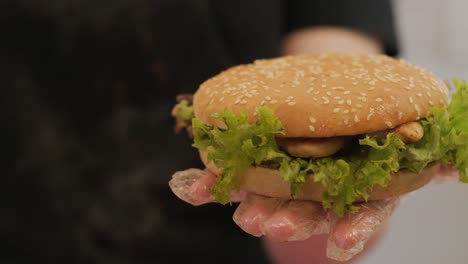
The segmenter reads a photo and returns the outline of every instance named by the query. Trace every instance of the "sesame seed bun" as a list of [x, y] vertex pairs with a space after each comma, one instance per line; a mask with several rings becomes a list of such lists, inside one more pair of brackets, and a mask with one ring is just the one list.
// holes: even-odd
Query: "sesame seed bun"
[[431, 72], [401, 60], [382, 55], [325, 54], [327, 55], [297, 55], [256, 61], [250, 64], [233, 67], [204, 82], [195, 94], [193, 104], [195, 116], [207, 124], [222, 127], [223, 123], [212, 115], [225, 109], [237, 113], [246, 110], [251, 121], [255, 120], [255, 109], [260, 106], [267, 106], [273, 109], [275, 116], [280, 119], [285, 129], [285, 137], [299, 137], [312, 138], [356, 135], [390, 129], [402, 124], [417, 120], [428, 115], [433, 107], [446, 105], [448, 101], [448, 89], [443, 81], [434, 76]]
[[[291, 199], [291, 194], [289, 185], [281, 178], [278, 170], [260, 167], [250, 167], [239, 174], [240, 185], [240, 189], [247, 192], [265, 196], [278, 198]], [[434, 176], [438, 174], [440, 170], [440, 165], [435, 163], [429, 165], [419, 173], [413, 173], [406, 170], [402, 170], [392, 175], [392, 179], [386, 188], [376, 184], [370, 192], [368, 200], [381, 200], [402, 195], [417, 190], [430, 182]], [[321, 194], [326, 190], [322, 184], [314, 181], [312, 175], [308, 175], [305, 183], [300, 186], [294, 198], [300, 200], [304, 200], [321, 201]], [[220, 171], [212, 162], [208, 163], [206, 157], [206, 153], [200, 153], [201, 160], [209, 170], [218, 175]]]

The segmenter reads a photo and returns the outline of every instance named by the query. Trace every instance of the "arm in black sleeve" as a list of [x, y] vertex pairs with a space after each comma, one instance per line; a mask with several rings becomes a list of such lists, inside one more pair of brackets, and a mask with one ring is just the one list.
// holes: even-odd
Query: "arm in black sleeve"
[[392, 7], [391, 0], [332, 0], [322, 1], [296, 0], [294, 1], [286, 1], [286, 31], [288, 32], [311, 26], [331, 26], [342, 27], [363, 32], [377, 38], [383, 43], [385, 53], [391, 56], [397, 55], [398, 51], [398, 46]]

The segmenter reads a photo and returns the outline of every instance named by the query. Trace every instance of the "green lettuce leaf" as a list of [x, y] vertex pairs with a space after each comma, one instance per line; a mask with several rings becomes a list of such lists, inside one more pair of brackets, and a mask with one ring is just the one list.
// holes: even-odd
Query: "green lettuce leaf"
[[[382, 139], [368, 136], [358, 141], [361, 147], [359, 152], [340, 158], [331, 157], [316, 159], [312, 161], [312, 170], [314, 174], [314, 180], [319, 182], [328, 189], [322, 195], [322, 200], [324, 208], [332, 208], [335, 213], [339, 216], [343, 216], [346, 211], [356, 212], [359, 208], [352, 204], [360, 199], [368, 200], [369, 192], [375, 185], [387, 186], [391, 179], [393, 173], [399, 170], [399, 164], [398, 160], [400, 152], [405, 148], [405, 144], [393, 133], [389, 133], [386, 138]], [[362, 150], [367, 153], [362, 155]]]
[[180, 102], [173, 107], [171, 114], [175, 119], [176, 121], [176, 130], [178, 131], [182, 129], [182, 128], [186, 128], [190, 127], [190, 125], [194, 116], [193, 112], [193, 108], [187, 100], [181, 100]]
[[252, 165], [260, 165], [263, 161], [279, 159], [288, 157], [285, 153], [280, 151], [276, 143], [275, 138], [277, 134], [282, 133], [282, 126], [279, 120], [275, 118], [271, 109], [267, 108], [259, 108], [257, 111], [257, 122], [254, 124], [248, 124], [248, 117], [246, 113], [241, 113], [237, 116], [230, 111], [226, 111], [216, 114], [216, 117], [223, 120], [226, 126], [226, 130], [215, 127], [206, 126], [199, 120], [195, 118], [192, 122], [192, 129], [194, 137], [194, 147], [207, 152], [208, 161], [213, 161], [222, 171], [211, 190], [216, 201], [224, 204], [230, 202], [230, 195], [231, 191], [238, 188], [238, 176], [244, 169]]
[[172, 114], [174, 117], [186, 120], [191, 120], [193, 117], [193, 108], [187, 100], [181, 100], [180, 102], [173, 107]]
[[277, 161], [280, 165], [279, 171], [281, 176], [291, 187], [291, 194], [295, 194], [299, 186], [307, 180], [307, 175], [314, 174], [313, 180], [321, 183], [328, 190], [322, 195], [324, 207], [333, 209], [340, 217], [348, 210], [354, 211], [358, 209], [352, 204], [360, 198], [367, 199], [370, 188], [376, 184], [384, 186], [391, 180], [391, 174], [399, 169], [398, 156], [400, 150], [404, 148], [404, 144], [395, 134], [388, 134], [387, 138], [380, 140], [367, 136], [359, 142], [367, 151], [367, 155], [363, 156], [361, 152], [338, 159], [330, 158], [312, 159], [308, 160], [289, 156], [278, 148], [274, 137], [283, 131], [280, 121], [276, 118], [270, 108], [263, 107], [257, 109], [257, 120], [255, 124], [249, 124], [247, 115], [243, 113], [236, 115], [229, 111], [218, 113], [216, 117], [222, 119], [226, 125], [225, 129], [204, 125], [198, 118], [193, 118], [192, 125], [194, 140], [194, 147], [207, 152], [209, 161], [213, 161], [222, 170], [211, 190], [216, 201], [224, 204], [230, 202], [230, 192], [239, 188], [238, 177], [242, 171], [250, 166], [258, 166], [267, 161]]
[[421, 121], [424, 129], [424, 137], [419, 141], [413, 144], [408, 145], [406, 151], [402, 152], [400, 160], [401, 167], [417, 172], [421, 171], [427, 164], [435, 161], [447, 165], [454, 165], [458, 170], [460, 174], [460, 180], [463, 182], [468, 182], [468, 86], [466, 81], [459, 82], [454, 80], [455, 91], [452, 96], [449, 106], [444, 108], [435, 108], [431, 117]]

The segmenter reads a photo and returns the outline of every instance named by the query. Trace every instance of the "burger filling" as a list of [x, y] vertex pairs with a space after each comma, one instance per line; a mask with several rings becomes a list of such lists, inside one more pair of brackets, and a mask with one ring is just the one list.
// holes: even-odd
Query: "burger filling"
[[349, 144], [352, 138], [342, 137], [333, 137], [331, 138], [276, 138], [276, 142], [281, 149], [290, 155], [295, 157], [308, 158], [317, 158], [330, 156], [336, 153], [344, 148], [347, 143]]
[[[284, 138], [283, 127], [270, 108], [264, 107], [257, 108], [257, 122], [250, 124], [245, 113], [237, 115], [230, 111], [218, 112], [215, 117], [223, 120], [226, 125], [225, 129], [210, 126], [195, 118], [187, 101], [183, 101], [174, 108], [173, 114], [177, 120], [184, 120], [183, 127], [191, 127], [194, 139], [194, 147], [208, 154], [208, 161], [214, 162], [222, 171], [211, 190], [216, 200], [221, 203], [229, 203], [231, 191], [239, 188], [239, 175], [245, 169], [251, 166], [260, 166], [278, 169], [283, 180], [289, 183], [293, 196], [302, 183], [312, 177], [313, 181], [321, 183], [327, 189], [322, 195], [323, 208], [331, 208], [337, 215], [342, 216], [348, 211], [355, 212], [359, 209], [354, 203], [358, 200], [368, 198], [373, 186], [378, 185], [385, 187], [392, 179], [392, 174], [403, 169], [418, 173], [430, 163], [435, 162], [453, 166], [459, 170], [461, 182], [468, 182], [468, 123], [465, 118], [468, 114], [468, 86], [466, 82], [453, 81], [456, 88], [449, 106], [442, 108], [434, 108], [429, 117], [402, 125], [395, 129], [350, 137], [338, 137], [323, 139]], [[191, 118], [191, 122], [186, 118], [189, 114]], [[185, 117], [176, 114], [183, 113]]]
[[[331, 156], [339, 152], [349, 152], [351, 144], [357, 138], [353, 137], [342, 137], [320, 138], [294, 138], [280, 137], [275, 139], [280, 149], [292, 156], [303, 158], [318, 158]], [[379, 136], [384, 137], [390, 133], [394, 133], [405, 143], [414, 143], [420, 140], [424, 134], [424, 130], [422, 126], [419, 122], [408, 122], [410, 123], [403, 124], [392, 130], [382, 131], [378, 133], [374, 133], [373, 136]]]

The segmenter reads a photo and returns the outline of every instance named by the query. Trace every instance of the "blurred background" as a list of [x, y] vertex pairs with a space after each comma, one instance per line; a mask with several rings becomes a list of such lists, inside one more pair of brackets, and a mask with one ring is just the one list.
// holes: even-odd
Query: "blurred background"
[[[466, 247], [468, 240], [468, 229], [464, 226], [468, 221], [468, 209], [463, 202], [468, 200], [468, 186], [455, 183], [447, 184], [432, 184], [418, 191], [409, 197], [406, 203], [397, 210], [392, 219], [388, 233], [376, 250], [372, 252], [361, 262], [366, 264], [377, 263], [383, 264], [404, 263], [453, 263], [460, 264], [468, 262], [468, 251]], [[400, 40], [401, 52], [400, 56], [430, 69], [443, 78], [450, 79], [455, 77], [468, 79], [468, 21], [465, 14], [468, 9], [468, 2], [463, 0], [394, 0], [394, 6], [398, 32]]]
[[[91, 0], [0, 0], [0, 107], [1, 135], [0, 210], [0, 264], [47, 263], [95, 263], [130, 264], [195, 262], [214, 263], [267, 263], [257, 239], [243, 233], [230, 220], [235, 207], [211, 205], [195, 208], [179, 201], [166, 187], [172, 171], [193, 166], [200, 166], [196, 152], [190, 147], [190, 140], [184, 135], [174, 136], [170, 111], [177, 93], [191, 93], [197, 84], [228, 66], [275, 54], [279, 36], [273, 32], [267, 36], [270, 42], [258, 43], [260, 50], [250, 50], [247, 46], [228, 39], [211, 38], [217, 29], [205, 15], [207, 1]], [[468, 220], [468, 185], [450, 184], [432, 184], [412, 195], [393, 215], [387, 235], [361, 263], [416, 263], [433, 264], [446, 263], [463, 264], [468, 262], [468, 228], [464, 228]], [[393, 0], [394, 18], [401, 57], [430, 69], [443, 78], [468, 78], [468, 22], [465, 18], [468, 2], [463, 0]], [[257, 1], [253, 4], [246, 0], [212, 6], [218, 14], [226, 13], [226, 18], [242, 13], [246, 20], [264, 14], [264, 5], [280, 5], [280, 1]], [[273, 15], [264, 17], [255, 25], [239, 25], [245, 27], [278, 27]], [[207, 44], [228, 41], [231, 51]], [[232, 50], [243, 50], [247, 56], [232, 57]], [[220, 23], [228, 29], [236, 26], [221, 18]], [[240, 2], [249, 7], [250, 13], [239, 11]], [[378, 0], [370, 0], [368, 5], [358, 6], [361, 11]], [[344, 3], [350, 0], [326, 2]], [[255, 38], [255, 34], [241, 37]], [[163, 29], [171, 24], [171, 30]]]

